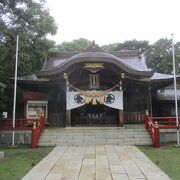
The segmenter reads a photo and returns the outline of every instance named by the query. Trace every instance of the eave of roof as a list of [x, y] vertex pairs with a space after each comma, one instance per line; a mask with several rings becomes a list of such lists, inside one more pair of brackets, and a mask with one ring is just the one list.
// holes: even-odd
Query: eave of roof
[[20, 82], [36, 82], [34, 83], [38, 82], [36, 83], [41, 82], [47, 82], [50, 80], [46, 78], [41, 78], [43, 77], [40, 78], [35, 75], [37, 74], [30, 74], [32, 75], [18, 77], [17, 80]]
[[[155, 72], [151, 78], [151, 82], [157, 82], [162, 81], [160, 82], [165, 81], [173, 81], [174, 77], [173, 75], [160, 73]], [[177, 75], [176, 78], [179, 79], [180, 79], [180, 75]]]
[[[167, 89], [163, 90], [158, 90], [157, 92], [157, 96], [159, 100], [166, 101], [171, 101], [175, 100], [174, 93], [174, 89]], [[177, 90], [177, 100], [180, 100], [180, 90]]]
[[143, 70], [145, 71], [138, 70], [128, 65], [128, 63], [122, 60], [122, 59], [111, 54], [106, 53], [102, 52], [87, 52], [83, 53], [77, 54], [69, 58], [65, 61], [53, 69], [48, 71], [42, 71], [36, 74], [36, 75], [40, 77], [44, 76], [48, 76], [55, 75], [64, 71], [69, 67], [74, 64], [78, 63], [89, 62], [103, 62], [112, 63], [118, 66], [123, 70], [128, 73], [141, 76], [150, 77], [153, 75], [153, 72], [148, 70]]
[[24, 101], [25, 100], [48, 100], [48, 95], [44, 93], [37, 92], [27, 91], [23, 91], [22, 93]]

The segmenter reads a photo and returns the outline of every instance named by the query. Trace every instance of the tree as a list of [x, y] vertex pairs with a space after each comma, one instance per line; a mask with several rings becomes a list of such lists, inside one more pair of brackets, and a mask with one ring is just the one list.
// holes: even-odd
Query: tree
[[[155, 71], [158, 72], [163, 73], [172, 74], [173, 69], [172, 64], [172, 42], [170, 39], [164, 38], [164, 39], [162, 38], [160, 39], [152, 45], [150, 47], [146, 52], [145, 54], [147, 58], [147, 63], [149, 67], [150, 68]], [[180, 48], [179, 50], [180, 44], [180, 42], [179, 42], [175, 44], [175, 52], [176, 54], [180, 54]], [[178, 66], [179, 62], [180, 64], [180, 59], [177, 55], [176, 57], [176, 64], [177, 72], [180, 72], [180, 68]]]
[[[18, 72], [18, 76], [26, 75], [32, 73], [40, 69], [42, 63], [47, 56], [49, 50], [56, 44], [45, 37], [49, 34], [54, 35], [56, 32], [57, 27], [53, 18], [45, 7], [45, 0], [1, 0], [0, 3], [0, 82], [7, 84], [5, 85], [11, 84], [10, 78], [14, 76], [15, 57], [16, 45], [16, 36], [19, 35], [19, 49]], [[9, 85], [5, 91], [0, 91], [0, 111], [7, 108], [3, 105], [7, 105], [8, 101], [10, 102], [12, 97], [11, 89]], [[7, 101], [7, 95], [10, 96]]]
[[56, 46], [55, 50], [59, 51], [60, 52], [80, 52], [85, 50], [91, 43], [92, 42], [88, 40], [83, 38], [81, 38], [79, 39], [74, 40], [71, 42], [63, 42], [63, 43]]
[[[148, 67], [154, 71], [162, 73], [172, 74], [172, 41], [166, 38], [164, 39], [162, 38], [158, 40], [158, 41], [151, 45], [148, 44], [150, 43], [146, 40], [141, 41], [133, 40], [126, 41], [122, 43], [115, 43], [107, 45], [102, 46], [103, 49], [107, 51], [134, 50], [136, 50], [141, 49], [144, 53], [146, 56], [147, 63]], [[177, 42], [175, 45], [175, 53], [176, 65], [176, 69], [177, 73], [180, 73], [180, 42]]]
[[8, 102], [8, 97], [5, 91], [5, 89], [1, 88], [0, 89], [0, 119], [2, 116], [2, 112], [5, 111], [6, 111], [6, 109]]
[[118, 49], [118, 47], [119, 43], [114, 43], [110, 44], [101, 46], [102, 49], [106, 51], [114, 51]]
[[35, 0], [37, 1], [31, 0], [2, 0], [0, 3], [0, 45], [1, 43], [0, 50], [0, 77], [4, 77], [0, 80], [8, 84], [9, 80], [8, 78], [13, 76], [14, 70], [15, 59], [16, 39], [18, 33], [20, 37], [19, 46], [19, 50], [18, 75], [24, 75], [33, 72], [37, 70], [47, 54], [49, 49], [53, 47], [54, 42], [46, 39], [47, 34], [55, 34], [57, 28], [54, 21], [53, 17], [50, 16], [48, 11], [45, 7], [45, 0]]
[[135, 39], [133, 40], [125, 41], [122, 43], [115, 43], [103, 46], [102, 48], [105, 50], [109, 51], [113, 51], [128, 50], [136, 50], [140, 49], [144, 51], [145, 50], [149, 48], [149, 42], [145, 40], [143, 41], [139, 41]]

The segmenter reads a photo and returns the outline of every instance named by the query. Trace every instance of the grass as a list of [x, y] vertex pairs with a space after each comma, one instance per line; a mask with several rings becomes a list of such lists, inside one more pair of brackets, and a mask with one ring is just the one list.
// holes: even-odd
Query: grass
[[4, 151], [5, 155], [5, 156], [4, 160], [0, 160], [0, 179], [3, 180], [11, 179], [12, 180], [18, 180], [22, 178], [31, 168], [35, 165], [46, 155], [52, 150], [52, 147], [41, 147], [34, 149], [32, 149], [28, 146], [19, 146], [17, 147], [0, 147], [0, 151]]
[[162, 145], [161, 148], [156, 148], [148, 146], [139, 146], [138, 148], [143, 152], [158, 166], [167, 174], [168, 174], [171, 179], [175, 180], [179, 180], [180, 178], [180, 147], [174, 147], [171, 145]]

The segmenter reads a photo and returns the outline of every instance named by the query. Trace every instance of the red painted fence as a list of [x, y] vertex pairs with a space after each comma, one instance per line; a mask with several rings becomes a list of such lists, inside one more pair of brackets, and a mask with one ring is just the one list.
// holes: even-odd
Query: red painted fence
[[153, 122], [150, 116], [148, 116], [150, 115], [146, 113], [145, 118], [145, 126], [146, 128], [149, 132], [151, 136], [153, 143], [154, 147], [159, 148], [160, 146], [160, 136], [159, 127], [157, 122], [153, 123]]
[[[180, 128], [180, 124], [177, 128], [176, 123], [176, 117], [150, 117], [148, 112], [147, 111], [144, 119], [145, 121], [145, 126], [146, 128], [149, 132], [151, 136], [153, 143], [154, 147], [159, 148], [160, 146], [160, 129], [175, 129]], [[180, 120], [180, 116], [178, 119]]]
[[[159, 128], [162, 129], [176, 129], [177, 128], [176, 123], [176, 117], [152, 117], [151, 120], [152, 118], [153, 122], [157, 122], [159, 124]], [[180, 122], [180, 117], [178, 118], [179, 120]]]
[[31, 146], [32, 148], [36, 148], [38, 144], [39, 140], [40, 137], [42, 133], [45, 128], [45, 118], [46, 117], [42, 116], [38, 119], [16, 119], [15, 122], [15, 128], [13, 128], [13, 120], [8, 118], [4, 119], [0, 119], [0, 130], [9, 130], [7, 131], [16, 130], [14, 131], [23, 130], [28, 130], [32, 131], [31, 142]]
[[42, 133], [45, 128], [45, 117], [43, 116], [41, 116], [37, 125], [37, 127], [35, 123], [33, 126], [32, 133], [31, 146], [32, 148], [36, 148], [38, 144], [40, 137]]

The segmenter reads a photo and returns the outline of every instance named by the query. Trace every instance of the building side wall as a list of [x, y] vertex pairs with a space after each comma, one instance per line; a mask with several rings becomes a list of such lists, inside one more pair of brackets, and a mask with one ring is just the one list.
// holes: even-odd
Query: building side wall
[[53, 90], [50, 96], [51, 96], [51, 99], [49, 100], [48, 109], [48, 122], [50, 127], [65, 127], [66, 125], [66, 96], [65, 87], [65, 83], [60, 83], [62, 84], [56, 85], [56, 86]]

